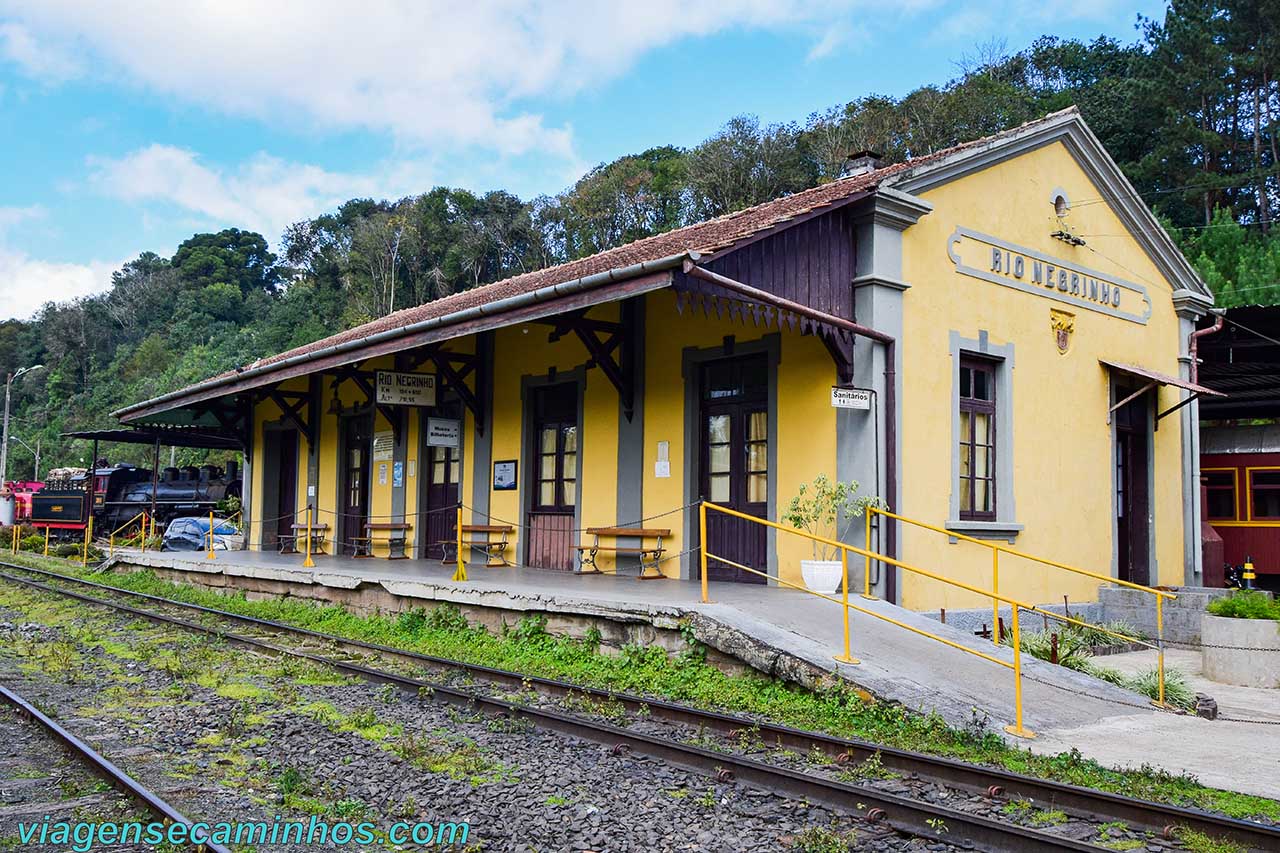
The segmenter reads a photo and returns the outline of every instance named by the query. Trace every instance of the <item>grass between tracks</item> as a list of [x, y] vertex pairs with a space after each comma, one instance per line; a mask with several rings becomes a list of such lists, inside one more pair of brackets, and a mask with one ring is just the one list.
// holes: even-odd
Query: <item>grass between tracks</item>
[[704, 662], [705, 652], [697, 647], [672, 657], [660, 648], [629, 646], [616, 655], [601, 652], [598, 633], [579, 640], [548, 635], [544, 620], [529, 616], [497, 633], [469, 626], [456, 608], [447, 604], [393, 616], [359, 617], [343, 609], [287, 599], [248, 600], [241, 594], [226, 594], [165, 581], [149, 571], [115, 574], [89, 573], [65, 561], [20, 555], [12, 560], [84, 577], [101, 583], [388, 646], [622, 692], [666, 698], [704, 708], [757, 715], [779, 723], [944, 756], [1135, 797], [1207, 809], [1238, 818], [1280, 821], [1280, 801], [1201, 786], [1194, 778], [1151, 767], [1124, 770], [1110, 769], [1073, 751], [1049, 756], [1014, 748], [990, 730], [975, 710], [974, 722], [963, 728], [952, 727], [936, 714], [920, 714], [891, 703], [865, 700], [844, 685], [813, 692], [761, 676], [729, 675]]

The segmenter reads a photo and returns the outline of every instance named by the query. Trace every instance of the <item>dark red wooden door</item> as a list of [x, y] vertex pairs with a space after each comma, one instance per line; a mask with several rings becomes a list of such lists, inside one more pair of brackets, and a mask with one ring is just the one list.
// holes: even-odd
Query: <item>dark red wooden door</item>
[[426, 538], [426, 556], [443, 557], [441, 543], [456, 540], [457, 513], [449, 510], [457, 506], [459, 498], [460, 461], [457, 448], [432, 446], [428, 448]]
[[277, 504], [273, 514], [278, 517], [275, 525], [278, 536], [293, 536], [292, 524], [304, 520], [297, 517], [298, 434], [294, 429], [278, 431], [278, 481]]
[[579, 426], [577, 421], [578, 386], [575, 382], [536, 389], [534, 396], [533, 477], [530, 487], [531, 501], [529, 516], [530, 533], [527, 554], [528, 566], [569, 571], [574, 568], [574, 543], [573, 530], [578, 487]]
[[1146, 407], [1146, 397], [1144, 396], [1118, 410], [1116, 414], [1117, 436], [1116, 449], [1117, 567], [1119, 579], [1148, 586], [1150, 580], [1150, 511], [1148, 477], [1150, 461], [1148, 452]]
[[[700, 452], [701, 494], [711, 502], [757, 517], [767, 517], [770, 442], [767, 400], [767, 364], [763, 356], [744, 359], [714, 362], [703, 367]], [[763, 572], [767, 571], [767, 527], [713, 511], [708, 513], [707, 532], [708, 553], [725, 559], [708, 558], [709, 579], [764, 584], [764, 577], [731, 565], [729, 561]]]
[[365, 525], [368, 519], [368, 506], [371, 442], [371, 425], [365, 417], [353, 417], [347, 423], [344, 447], [343, 465], [344, 469], [341, 508], [343, 514], [337, 527], [341, 537], [340, 553], [354, 553], [353, 543], [356, 537], [366, 536]]

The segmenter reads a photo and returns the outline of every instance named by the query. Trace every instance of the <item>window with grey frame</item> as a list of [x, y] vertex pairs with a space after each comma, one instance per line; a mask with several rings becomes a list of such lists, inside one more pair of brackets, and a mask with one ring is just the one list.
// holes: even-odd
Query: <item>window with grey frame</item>
[[996, 380], [998, 361], [962, 353], [959, 368], [958, 416], [959, 420], [959, 516], [961, 520], [994, 521], [996, 517]]

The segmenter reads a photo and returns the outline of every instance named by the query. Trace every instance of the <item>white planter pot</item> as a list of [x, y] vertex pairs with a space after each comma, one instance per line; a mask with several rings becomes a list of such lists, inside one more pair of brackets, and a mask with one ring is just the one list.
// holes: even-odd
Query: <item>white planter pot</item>
[[[1202, 617], [1201, 641], [1204, 645], [1202, 672], [1206, 678], [1223, 683], [1255, 687], [1280, 688], [1280, 623], [1270, 619], [1248, 619], [1221, 617], [1206, 613]], [[1221, 648], [1229, 645], [1236, 648]]]
[[843, 569], [841, 562], [832, 560], [801, 560], [801, 569], [803, 581], [810, 591], [826, 594], [832, 594], [839, 590], [842, 581]]

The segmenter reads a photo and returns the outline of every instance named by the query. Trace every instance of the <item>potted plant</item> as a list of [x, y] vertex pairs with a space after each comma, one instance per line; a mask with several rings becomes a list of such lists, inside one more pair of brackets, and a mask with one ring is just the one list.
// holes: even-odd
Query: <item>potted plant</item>
[[[813, 536], [839, 541], [868, 507], [884, 508], [886, 504], [877, 496], [858, 496], [859, 485], [857, 481], [832, 482], [822, 473], [810, 483], [800, 485], [798, 492], [792, 499], [782, 519], [786, 523]], [[814, 592], [832, 594], [840, 588], [842, 577], [842, 562], [839, 548], [811, 539], [813, 559], [801, 560], [802, 577], [806, 586]]]

